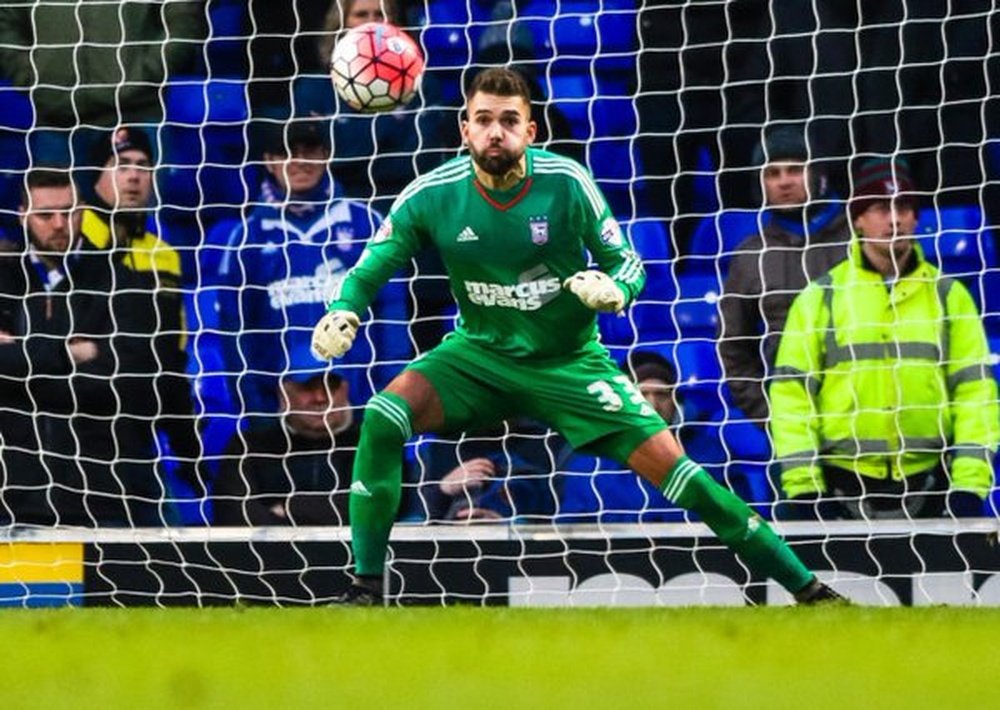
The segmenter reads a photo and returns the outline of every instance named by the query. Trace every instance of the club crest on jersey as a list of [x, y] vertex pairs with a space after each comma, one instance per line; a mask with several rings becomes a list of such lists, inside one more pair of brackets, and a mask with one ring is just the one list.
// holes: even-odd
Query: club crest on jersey
[[609, 217], [602, 222], [600, 237], [601, 242], [608, 246], [615, 247], [621, 246], [623, 242], [623, 236], [619, 225], [617, 221], [614, 217]]
[[546, 244], [549, 238], [548, 227], [548, 217], [544, 216], [534, 216], [529, 218], [529, 223], [532, 241], [536, 245], [540, 246]]

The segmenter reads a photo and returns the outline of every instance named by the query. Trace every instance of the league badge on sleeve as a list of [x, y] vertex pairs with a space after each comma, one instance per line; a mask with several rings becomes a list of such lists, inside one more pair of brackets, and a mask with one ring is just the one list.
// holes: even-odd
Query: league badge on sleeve
[[387, 241], [392, 237], [392, 223], [390, 217], [386, 217], [375, 234], [372, 239], [372, 243], [377, 244]]
[[541, 216], [534, 216], [529, 218], [529, 223], [532, 241], [536, 245], [540, 246], [546, 244], [549, 238], [548, 227], [548, 217], [543, 215]]

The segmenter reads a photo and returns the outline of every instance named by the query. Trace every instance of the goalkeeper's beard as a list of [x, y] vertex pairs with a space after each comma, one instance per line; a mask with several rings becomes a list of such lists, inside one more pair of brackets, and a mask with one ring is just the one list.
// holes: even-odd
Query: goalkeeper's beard
[[[470, 151], [473, 159], [478, 167], [486, 173], [498, 178], [502, 178], [509, 174], [518, 164], [523, 154], [515, 155], [511, 152], [500, 147], [500, 153], [491, 157], [482, 152], [478, 152], [470, 147]], [[496, 148], [500, 146], [490, 146], [490, 148]]]

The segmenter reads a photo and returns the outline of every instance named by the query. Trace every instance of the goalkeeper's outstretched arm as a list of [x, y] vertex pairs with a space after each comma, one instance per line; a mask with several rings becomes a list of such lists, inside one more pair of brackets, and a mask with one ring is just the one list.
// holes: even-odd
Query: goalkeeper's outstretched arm
[[420, 246], [420, 242], [410, 229], [401, 228], [407, 223], [399, 212], [394, 212], [379, 228], [353, 268], [346, 275], [340, 285], [338, 294], [329, 305], [327, 313], [314, 328], [312, 344], [315, 353], [325, 359], [341, 357], [350, 349], [360, 325], [360, 317], [364, 315], [380, 290], [395, 273], [410, 261]]

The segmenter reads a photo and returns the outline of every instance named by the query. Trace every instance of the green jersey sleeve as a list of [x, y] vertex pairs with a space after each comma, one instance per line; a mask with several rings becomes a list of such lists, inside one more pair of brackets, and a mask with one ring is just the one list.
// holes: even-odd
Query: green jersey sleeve
[[583, 243], [600, 270], [612, 277], [626, 297], [626, 305], [635, 299], [644, 286], [646, 275], [640, 258], [624, 236], [603, 195], [590, 175], [581, 169], [581, 174], [574, 187], [579, 192], [578, 201], [582, 207], [580, 219]]
[[360, 316], [364, 315], [380, 290], [398, 270], [406, 266], [423, 245], [418, 216], [412, 203], [404, 201], [405, 193], [393, 206], [388, 217], [384, 220], [355, 264], [342, 281], [338, 293], [327, 310], [349, 310]]

